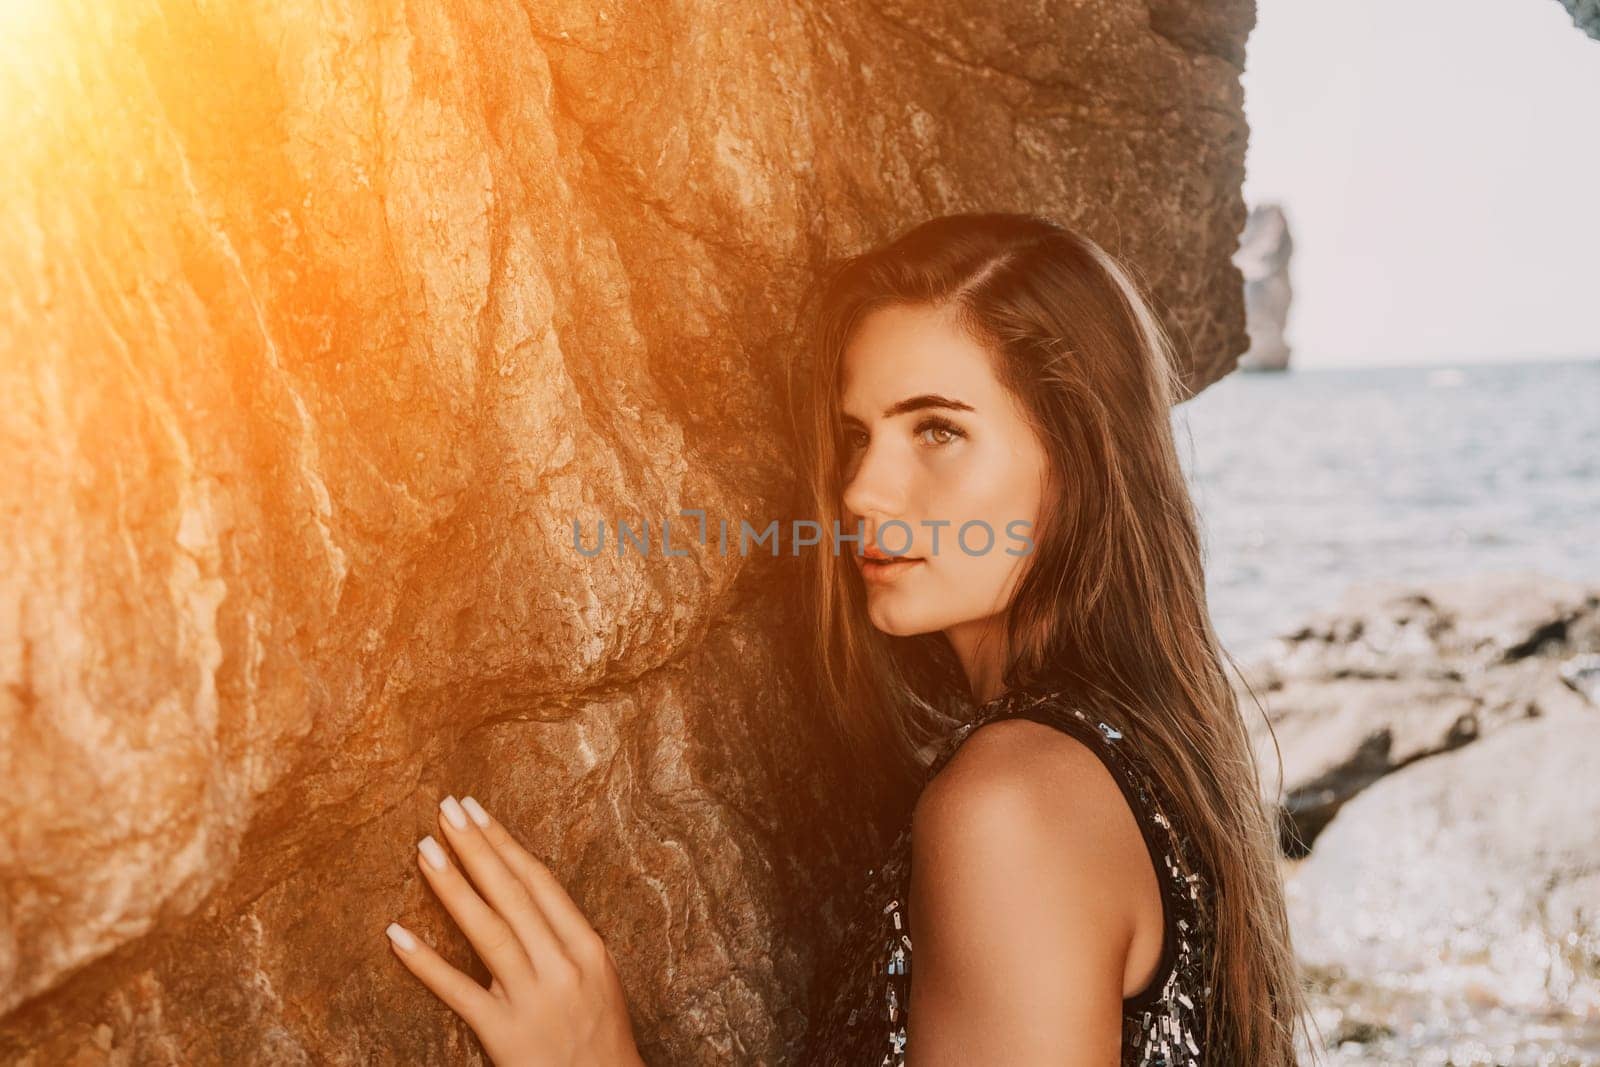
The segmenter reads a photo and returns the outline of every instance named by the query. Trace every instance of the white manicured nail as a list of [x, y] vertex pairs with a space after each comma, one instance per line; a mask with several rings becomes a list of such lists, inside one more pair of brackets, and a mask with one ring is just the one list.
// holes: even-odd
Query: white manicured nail
[[465, 830], [468, 826], [467, 817], [460, 803], [452, 796], [444, 797], [439, 806], [451, 824], [457, 829]]
[[487, 827], [490, 820], [482, 806], [470, 795], [462, 799], [461, 804], [474, 821], [481, 827]]
[[419, 847], [426, 861], [436, 870], [444, 870], [447, 865], [447, 860], [443, 849], [432, 836], [427, 835], [419, 843]]
[[386, 933], [395, 944], [404, 951], [409, 952], [415, 951], [417, 944], [412, 935], [403, 927], [397, 923], [391, 922], [386, 929]]

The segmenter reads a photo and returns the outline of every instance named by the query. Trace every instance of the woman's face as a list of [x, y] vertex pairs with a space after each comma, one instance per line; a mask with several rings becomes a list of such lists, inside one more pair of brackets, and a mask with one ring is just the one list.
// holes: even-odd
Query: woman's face
[[[1027, 562], [1046, 482], [1047, 458], [1021, 407], [995, 377], [991, 354], [957, 326], [954, 309], [896, 304], [873, 311], [859, 323], [844, 351], [839, 395], [844, 427], [841, 456], [844, 463], [841, 534], [853, 534], [859, 520], [865, 533], [863, 548], [845, 542], [840, 548], [864, 574], [871, 623], [884, 632], [904, 636], [942, 630], [979, 631], [1006, 606]], [[879, 568], [857, 554], [870, 545], [904, 559]]]

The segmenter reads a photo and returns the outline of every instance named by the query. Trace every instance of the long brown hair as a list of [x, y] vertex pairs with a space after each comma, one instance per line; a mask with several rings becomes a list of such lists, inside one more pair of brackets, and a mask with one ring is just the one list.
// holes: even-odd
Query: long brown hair
[[[1090, 239], [1050, 220], [1027, 214], [973, 213], [932, 218], [879, 247], [825, 267], [807, 296], [797, 335], [809, 366], [790, 397], [808, 424], [797, 428], [806, 503], [824, 531], [855, 532], [843, 518], [838, 386], [843, 350], [855, 326], [871, 311], [890, 304], [953, 307], [963, 327], [994, 355], [997, 376], [1025, 408], [1054, 474], [1033, 534], [1034, 547], [1004, 618], [1005, 686], [1060, 685], [1107, 722], [1128, 724], [1160, 788], [1172, 800], [1213, 880], [1215, 928], [1207, 1010], [1212, 1054], [1220, 1064], [1293, 1065], [1296, 1039], [1308, 1022], [1286, 917], [1274, 826], [1261, 799], [1257, 764], [1208, 612], [1198, 522], [1175, 447], [1170, 408], [1183, 397], [1170, 340], [1125, 270]], [[920, 788], [928, 745], [970, 702], [965, 679], [944, 635], [888, 636], [869, 624], [861, 578], [840, 552], [810, 551], [803, 571], [817, 696], [862, 771], [883, 778], [902, 800]]]

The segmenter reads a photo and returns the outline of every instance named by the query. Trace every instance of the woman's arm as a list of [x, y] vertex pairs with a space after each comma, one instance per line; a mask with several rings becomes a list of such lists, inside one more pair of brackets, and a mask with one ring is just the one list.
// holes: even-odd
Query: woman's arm
[[1148, 890], [1149, 857], [1137, 824], [1108, 769], [1080, 742], [1048, 726], [1022, 719], [988, 724], [971, 735], [943, 770], [925, 787], [913, 815], [910, 914], [914, 944], [907, 1049], [912, 1067], [992, 1063], [1109, 1067], [1119, 1062], [1123, 989], [1138, 890]]

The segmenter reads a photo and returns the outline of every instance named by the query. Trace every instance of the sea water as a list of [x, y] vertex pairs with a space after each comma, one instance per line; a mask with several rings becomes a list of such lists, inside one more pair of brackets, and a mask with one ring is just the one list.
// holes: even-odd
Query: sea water
[[1292, 630], [1313, 613], [1332, 608], [1348, 587], [1373, 581], [1420, 581], [1498, 571], [1538, 571], [1569, 579], [1600, 582], [1600, 359], [1447, 366], [1325, 369], [1231, 375], [1175, 409], [1173, 425], [1202, 523], [1207, 559], [1208, 601], [1220, 638], [1241, 663], [1263, 652], [1270, 638]]

